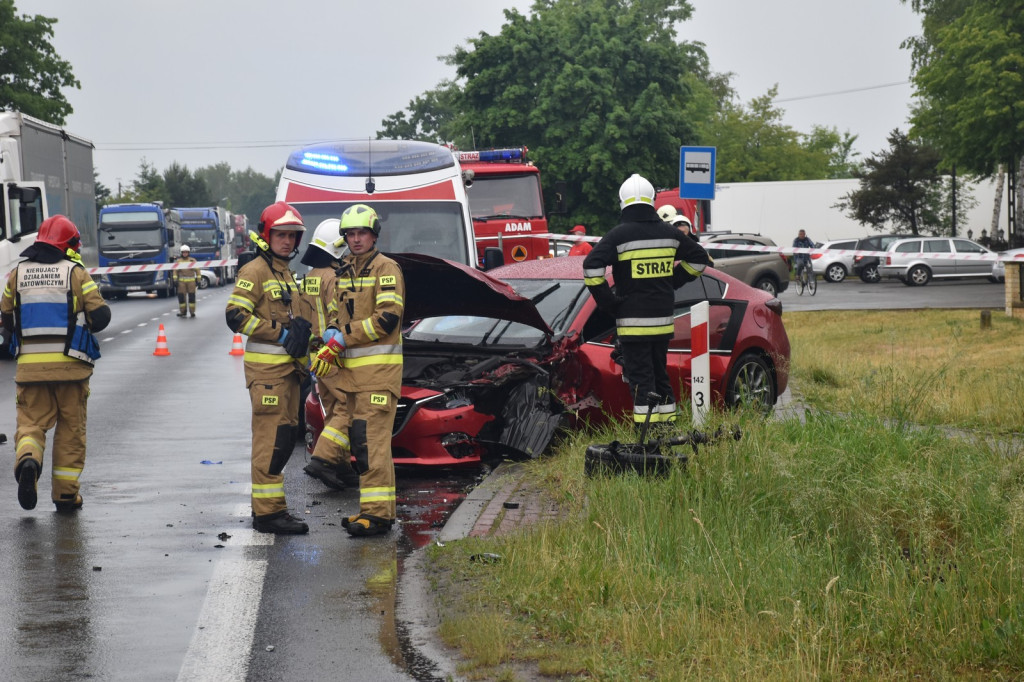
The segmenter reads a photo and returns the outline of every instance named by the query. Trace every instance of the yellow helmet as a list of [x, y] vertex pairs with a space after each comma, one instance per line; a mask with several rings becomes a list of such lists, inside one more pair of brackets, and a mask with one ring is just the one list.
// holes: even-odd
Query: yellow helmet
[[346, 229], [355, 229], [359, 228], [371, 230], [375, 236], [379, 236], [381, 229], [381, 224], [379, 218], [373, 208], [364, 204], [355, 204], [345, 210], [342, 214], [339, 226], [339, 232], [343, 234]]

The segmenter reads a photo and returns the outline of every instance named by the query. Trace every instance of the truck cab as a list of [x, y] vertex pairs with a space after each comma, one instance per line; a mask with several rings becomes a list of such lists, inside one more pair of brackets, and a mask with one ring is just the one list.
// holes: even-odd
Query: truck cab
[[98, 249], [100, 267], [124, 267], [125, 272], [109, 272], [102, 275], [99, 283], [101, 292], [107, 298], [123, 298], [130, 292], [154, 293], [162, 298], [168, 297], [175, 288], [169, 270], [131, 271], [133, 266], [164, 264], [174, 260], [172, 249], [175, 245], [180, 222], [176, 211], [167, 211], [158, 203], [130, 203], [105, 205], [99, 210]]
[[466, 182], [472, 217], [479, 265], [484, 265], [487, 248], [499, 248], [506, 263], [543, 258], [549, 256], [549, 244], [546, 235], [549, 231], [541, 185], [539, 169], [527, 160], [527, 147], [457, 152]]

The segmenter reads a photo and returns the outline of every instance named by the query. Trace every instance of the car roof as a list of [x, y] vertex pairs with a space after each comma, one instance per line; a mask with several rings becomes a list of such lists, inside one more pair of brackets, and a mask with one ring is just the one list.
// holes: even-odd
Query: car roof
[[724, 241], [730, 239], [741, 239], [748, 240], [768, 246], [776, 246], [775, 242], [768, 237], [759, 234], [749, 233], [723, 233], [719, 234], [700, 235], [700, 242], [714, 243]]

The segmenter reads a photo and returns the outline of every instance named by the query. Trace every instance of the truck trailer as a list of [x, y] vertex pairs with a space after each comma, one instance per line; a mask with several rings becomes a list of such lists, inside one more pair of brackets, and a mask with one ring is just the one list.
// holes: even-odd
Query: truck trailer
[[96, 230], [97, 226], [92, 142], [68, 133], [65, 129], [17, 112], [1, 111], [0, 116], [0, 183], [3, 187], [2, 212], [0, 216], [0, 276], [8, 273], [14, 266], [23, 250], [34, 243], [39, 226], [50, 215], [65, 214], [80, 230], [82, 243], [81, 252], [84, 265], [94, 267], [98, 262]]
[[405, 252], [425, 254], [476, 266], [477, 256], [469, 201], [460, 164], [450, 148], [428, 142], [396, 140], [360, 140], [319, 144], [300, 148], [290, 155], [280, 177], [276, 199], [293, 205], [300, 213], [307, 228], [299, 247], [302, 254], [316, 228], [325, 220], [339, 219], [346, 208], [359, 202], [373, 207], [383, 223], [378, 245], [383, 252]]
[[[98, 250], [100, 267], [164, 264], [175, 261], [175, 246], [180, 240], [180, 219], [176, 210], [168, 209], [157, 203], [132, 203], [104, 205], [99, 211]], [[130, 292], [148, 292], [165, 299], [175, 291], [170, 269], [155, 271], [112, 273], [102, 274], [100, 281], [101, 294], [110, 298], [123, 298]]]

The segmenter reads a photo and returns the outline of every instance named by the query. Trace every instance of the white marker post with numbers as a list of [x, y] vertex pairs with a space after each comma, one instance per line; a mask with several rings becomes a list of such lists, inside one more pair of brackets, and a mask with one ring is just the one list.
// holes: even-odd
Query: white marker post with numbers
[[703, 425], [709, 408], [710, 396], [709, 326], [709, 303], [705, 301], [692, 306], [690, 311], [691, 321], [691, 394], [692, 423], [694, 428], [699, 430]]

